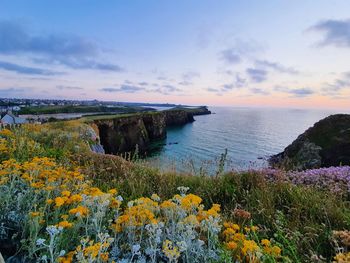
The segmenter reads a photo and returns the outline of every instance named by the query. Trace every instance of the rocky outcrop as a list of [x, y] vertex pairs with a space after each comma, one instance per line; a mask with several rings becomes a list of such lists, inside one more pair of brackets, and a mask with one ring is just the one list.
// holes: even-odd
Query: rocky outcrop
[[212, 113], [210, 112], [212, 111], [208, 110], [207, 106], [191, 107], [187, 107], [179, 106], [172, 109], [173, 110], [182, 110], [190, 113], [194, 116], [201, 115], [207, 115]]
[[172, 109], [170, 110], [164, 111], [165, 117], [165, 121], [167, 126], [182, 125], [189, 123], [194, 121], [193, 114], [184, 110], [178, 109]]
[[287, 169], [294, 169], [299, 170], [323, 167], [337, 166], [342, 165], [350, 165], [350, 115], [346, 114], [335, 114], [321, 120], [302, 134], [290, 145], [282, 152], [271, 157], [269, 161], [271, 166], [275, 167], [279, 167]]
[[183, 125], [194, 121], [193, 114], [183, 110], [175, 109], [171, 110], [158, 112], [142, 113], [130, 115], [121, 115], [113, 118], [105, 119], [96, 119], [91, 125], [97, 128], [101, 143], [103, 146], [105, 153], [110, 154], [119, 154], [127, 152], [134, 152], [137, 146], [140, 154], [146, 153], [149, 149], [151, 142], [155, 140], [166, 139], [166, 127], [174, 125]]

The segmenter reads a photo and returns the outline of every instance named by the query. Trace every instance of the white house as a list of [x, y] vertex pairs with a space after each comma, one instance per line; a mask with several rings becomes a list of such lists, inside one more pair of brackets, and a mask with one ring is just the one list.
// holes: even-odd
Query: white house
[[23, 118], [17, 117], [11, 113], [9, 112], [1, 118], [1, 123], [6, 124], [20, 124], [27, 123], [27, 120]]

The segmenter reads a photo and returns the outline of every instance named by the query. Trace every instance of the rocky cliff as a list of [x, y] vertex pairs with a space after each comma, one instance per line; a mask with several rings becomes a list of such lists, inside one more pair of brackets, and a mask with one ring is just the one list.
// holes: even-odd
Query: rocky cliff
[[172, 109], [163, 112], [165, 117], [165, 121], [167, 126], [179, 125], [183, 125], [194, 121], [193, 114], [184, 110], [180, 109]]
[[140, 153], [145, 153], [147, 152], [152, 141], [166, 138], [166, 127], [173, 125], [183, 125], [194, 121], [193, 114], [184, 110], [174, 109], [175, 110], [170, 110], [159, 112], [142, 113], [130, 115], [122, 115], [105, 119], [95, 119], [91, 125], [97, 128], [101, 143], [104, 149], [107, 154], [117, 154], [134, 151], [137, 146]]
[[302, 134], [290, 145], [282, 152], [269, 158], [270, 164], [275, 167], [281, 167], [287, 169], [295, 169], [299, 170], [323, 167], [346, 165], [350, 165], [350, 115], [346, 114], [339, 114], [335, 115], [332, 115], [316, 123]]

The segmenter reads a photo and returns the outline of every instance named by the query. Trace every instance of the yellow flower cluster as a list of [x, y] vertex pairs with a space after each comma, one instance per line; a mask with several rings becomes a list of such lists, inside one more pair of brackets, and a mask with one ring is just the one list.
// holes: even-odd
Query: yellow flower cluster
[[260, 245], [254, 240], [250, 239], [249, 234], [254, 233], [259, 229], [255, 226], [241, 228], [238, 224], [235, 224], [231, 222], [225, 222], [224, 225], [225, 228], [223, 232], [224, 242], [225, 240], [226, 248], [231, 252], [234, 259], [239, 261], [258, 262], [260, 261], [260, 257], [265, 254], [270, 256], [276, 258], [280, 257], [281, 253], [281, 249], [277, 246], [272, 246], [270, 240], [265, 239], [261, 240]]
[[176, 262], [177, 260], [180, 256], [180, 252], [177, 246], [173, 244], [173, 242], [169, 240], [165, 240], [163, 244], [163, 248], [162, 250], [163, 252], [166, 256], [170, 262]]
[[342, 263], [346, 263], [350, 262], [350, 252], [346, 252], [348, 253], [339, 253], [334, 257], [334, 261], [332, 262]]

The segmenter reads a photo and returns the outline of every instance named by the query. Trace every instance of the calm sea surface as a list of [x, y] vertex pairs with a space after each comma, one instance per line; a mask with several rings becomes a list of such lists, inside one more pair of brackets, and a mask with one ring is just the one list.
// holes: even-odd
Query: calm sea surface
[[167, 139], [161, 143], [152, 156], [147, 159], [151, 164], [165, 170], [171, 170], [186, 171], [193, 170], [198, 173], [199, 169], [215, 170], [221, 154], [227, 149], [227, 160], [226, 169], [237, 169], [258, 168], [266, 166], [266, 157], [280, 152], [303, 132], [309, 127], [319, 120], [332, 114], [339, 113], [349, 113], [349, 112], [329, 110], [276, 109], [256, 108], [234, 108], [214, 107], [209, 109], [215, 114], [199, 116], [195, 116], [195, 122], [180, 127], [168, 128]]

